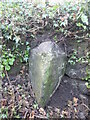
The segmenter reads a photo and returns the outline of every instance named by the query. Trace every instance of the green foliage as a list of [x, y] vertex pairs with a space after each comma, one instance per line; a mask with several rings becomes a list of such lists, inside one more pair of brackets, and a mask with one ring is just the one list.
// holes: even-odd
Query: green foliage
[[[3, 41], [2, 42], [2, 46], [4, 45], [4, 47], [2, 47], [2, 62], [1, 68], [2, 74], [1, 76], [4, 77], [5, 75], [5, 71], [9, 71], [11, 67], [14, 63], [17, 58], [21, 61], [19, 62], [24, 62], [28, 63], [30, 46], [30, 41], [33, 40], [38, 32], [47, 29], [52, 29], [57, 32], [62, 33], [67, 37], [70, 34], [68, 33], [74, 32], [81, 31], [85, 32], [89, 30], [88, 27], [88, 20], [89, 14], [87, 9], [88, 7], [88, 3], [87, 5], [85, 1], [84, 3], [73, 4], [69, 2], [66, 2], [64, 6], [58, 5], [51, 6], [47, 5], [48, 6], [39, 5], [35, 5], [25, 2], [27, 3], [18, 2], [20, 3], [15, 2], [9, 3], [10, 2], [3, 3], [5, 2], [0, 2], [0, 14], [1, 18], [0, 21], [0, 25], [2, 32]], [[81, 59], [84, 61], [84, 58], [79, 58], [78, 59], [77, 54], [75, 50], [74, 52], [69, 60], [69, 61], [71, 64], [75, 64], [77, 62], [81, 61]], [[29, 43], [26, 39], [29, 34]], [[54, 39], [57, 43], [57, 38], [55, 35]]]
[[[6, 46], [4, 45], [2, 50], [1, 63], [2, 63], [0, 69], [0, 71], [5, 71], [9, 71], [11, 67], [14, 63], [15, 59], [15, 56], [11, 53], [10, 49], [6, 50], [4, 47]], [[6, 75], [4, 74], [6, 73], [2, 72], [1, 77], [4, 77]]]
[[[89, 21], [88, 23], [89, 14], [87, 8], [88, 8], [88, 4], [85, 3], [73, 4], [69, 2], [68, 2], [63, 6], [59, 5], [49, 6], [47, 5], [46, 7], [42, 5], [34, 5], [29, 3], [15, 2], [10, 3], [8, 2], [0, 2], [0, 29], [2, 32], [2, 46], [1, 44], [0, 46], [0, 54], [1, 54], [0, 58], [0, 75], [2, 78], [5, 77], [5, 72], [10, 70], [11, 69], [11, 65], [12, 67], [18, 58], [20, 62], [23, 62], [28, 63], [29, 58], [30, 42], [35, 38], [39, 31], [47, 30], [48, 28], [49, 30], [51, 29], [57, 32], [57, 33], [61, 33], [65, 35], [65, 37], [69, 36], [69, 33], [77, 32], [86, 32], [86, 34], [89, 30]], [[90, 54], [88, 51], [86, 55], [81, 57], [82, 58], [78, 58], [77, 52], [75, 49], [74, 51], [70, 57], [68, 62], [73, 65], [78, 62], [86, 63], [90, 63]], [[8, 108], [2, 107], [0, 109], [0, 118], [7, 118], [9, 117], [8, 110], [9, 112]], [[87, 88], [90, 88], [90, 71], [88, 67], [87, 70], [87, 77], [84, 79], [87, 81], [86, 84]], [[15, 114], [17, 113], [15, 112], [12, 107], [13, 114], [15, 118], [20, 118], [20, 116]], [[35, 103], [33, 106], [35, 109], [38, 108], [38, 105], [35, 101]], [[54, 39], [57, 43], [57, 36], [54, 36]], [[79, 38], [79, 35], [75, 34], [75, 37]], [[26, 95], [21, 96], [24, 98], [25, 96]], [[20, 88], [21, 88], [21, 86], [17, 86]], [[87, 35], [90, 37], [90, 34]], [[2, 53], [1, 53], [1, 49], [2, 49]], [[1, 43], [1, 41], [0, 40], [0, 45]], [[28, 41], [27, 39], [28, 37]]]
[[71, 65], [75, 65], [76, 63], [77, 62], [81, 60], [80, 57], [78, 60], [77, 55], [77, 51], [75, 49], [72, 55], [71, 55], [68, 61]]
[[8, 117], [8, 108], [2, 108], [4, 107], [0, 108], [0, 120], [1, 118], [4, 119]]
[[[9, 115], [9, 111], [8, 107], [4, 106], [3, 105], [0, 109], [0, 119], [5, 119], [6, 117], [6, 119], [10, 117]], [[16, 114], [16, 111], [13, 111], [13, 108], [11, 109], [13, 112], [14, 119], [15, 118], [20, 118], [20, 116]]]
[[57, 41], [57, 35], [55, 35], [53, 39], [55, 40], [56, 43]]
[[79, 57], [78, 58], [78, 54], [76, 50], [74, 50], [74, 51], [71, 55], [68, 61], [71, 65], [74, 65], [79, 62], [84, 63], [85, 63], [89, 64], [90, 62], [90, 53], [88, 51], [87, 54], [85, 56]]

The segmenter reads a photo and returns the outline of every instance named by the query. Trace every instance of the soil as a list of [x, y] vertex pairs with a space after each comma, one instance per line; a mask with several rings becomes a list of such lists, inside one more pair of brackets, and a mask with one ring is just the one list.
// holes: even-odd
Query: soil
[[72, 83], [70, 78], [66, 76], [65, 75], [62, 79], [62, 81], [54, 95], [52, 97], [50, 103], [49, 101], [49, 106], [58, 107], [59, 105], [59, 108], [63, 109], [67, 104], [68, 100], [72, 100], [74, 96], [75, 97], [78, 98], [80, 94], [80, 92], [77, 87], [77, 85], [75, 89], [74, 86], [70, 83]]
[[[12, 117], [14, 115], [17, 119], [18, 117], [23, 118], [75, 118], [88, 119], [89, 105], [88, 103], [89, 97], [82, 94], [81, 91], [78, 90], [78, 84], [76, 84], [72, 83], [78, 80], [73, 79], [69, 78], [66, 74], [62, 79], [62, 81], [58, 88], [54, 94], [50, 99], [50, 100], [46, 106], [45, 108], [41, 108], [37, 103], [35, 99], [35, 98], [31, 85], [28, 72], [28, 65], [22, 64], [17, 65], [15, 64], [12, 68], [11, 70], [3, 80], [3, 85], [2, 83], [3, 89], [3, 93], [2, 91], [3, 98], [1, 101], [2, 106], [7, 107], [9, 111], [8, 114], [8, 116]], [[31, 42], [31, 48], [33, 48], [40, 44], [41, 42], [50, 40], [55, 41], [53, 38], [54, 38], [55, 34], [50, 32], [48, 32], [43, 35], [38, 35], [36, 39]], [[67, 52], [66, 50], [66, 46], [64, 37], [61, 35], [57, 35], [57, 39], [56, 43], [60, 46], [61, 46], [64, 51]], [[29, 41], [29, 38], [28, 39]], [[12, 109], [13, 108], [15, 109]]]

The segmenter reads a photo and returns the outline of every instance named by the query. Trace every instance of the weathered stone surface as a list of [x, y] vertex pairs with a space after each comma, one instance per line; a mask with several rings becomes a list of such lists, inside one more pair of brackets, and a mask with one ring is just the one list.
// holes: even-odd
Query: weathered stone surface
[[74, 51], [72, 50], [76, 50], [78, 52], [77, 56], [80, 57], [84, 56], [86, 53], [86, 52], [90, 50], [90, 40], [89, 39], [83, 40], [85, 39], [81, 39], [79, 43], [78, 40], [80, 39], [75, 40], [77, 39], [71, 40], [73, 39], [70, 39], [66, 41], [67, 47], [67, 54], [69, 55]]
[[88, 95], [88, 93], [89, 95], [88, 90], [86, 86], [84, 81], [80, 81], [82, 82], [79, 82], [79, 90], [80, 90], [82, 94]]
[[53, 42], [49, 41], [48, 42], [44, 42], [42, 43], [37, 47], [31, 50], [29, 65], [29, 69], [31, 82], [33, 89], [34, 92], [38, 103], [42, 106], [45, 106], [46, 104], [49, 100], [52, 95], [60, 83], [61, 79], [64, 74], [66, 62], [66, 58], [65, 54], [62, 50], [62, 49], [59, 48], [58, 45]]
[[82, 79], [87, 77], [87, 73], [86, 70], [87, 66], [84, 64], [75, 63], [77, 64], [73, 65], [68, 64], [66, 70], [66, 74], [71, 78]]
[[[76, 40], [68, 40], [66, 41], [67, 47], [67, 55], [70, 56], [73, 52], [75, 49], [77, 52], [77, 57], [80, 58], [87, 55], [85, 54], [90, 51], [90, 43], [89, 39], [85, 40], [83, 39], [79, 40], [81, 42], [78, 42], [78, 39]], [[74, 64], [76, 65], [71, 65], [68, 63], [66, 71], [66, 73], [69, 77], [79, 79], [86, 78], [87, 76], [87, 70], [86, 70], [88, 66], [87, 63], [77, 62], [79, 63]], [[90, 69], [89, 67], [88, 69]]]

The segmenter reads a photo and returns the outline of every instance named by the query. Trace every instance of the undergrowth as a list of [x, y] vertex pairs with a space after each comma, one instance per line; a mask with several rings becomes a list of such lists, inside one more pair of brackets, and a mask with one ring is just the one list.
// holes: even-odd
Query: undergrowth
[[[2, 42], [2, 46], [1, 44], [0, 46], [2, 49], [1, 63], [0, 71], [2, 71], [1, 75], [2, 79], [4, 77], [6, 73], [5, 72], [10, 70], [11, 66], [15, 63], [16, 59], [19, 58], [19, 61], [22, 62], [28, 63], [30, 46], [30, 41], [31, 41], [35, 38], [38, 33], [48, 29], [48, 30], [52, 29], [53, 30], [57, 33], [57, 32], [62, 33], [66, 36], [64, 37], [71, 37], [71, 36], [73, 33], [75, 37], [80, 38], [79, 34], [84, 34], [84, 37], [90, 37], [89, 30], [89, 21], [88, 23], [89, 15], [89, 1], [85, 2], [84, 0], [84, 3], [73, 4], [69, 2], [65, 3], [66, 4], [62, 6], [60, 5], [49, 6], [51, 5], [44, 6], [39, 4], [38, 5], [34, 5], [29, 3], [25, 3], [19, 2], [20, 3], [14, 2], [11, 3], [7, 2], [0, 2], [0, 25], [1, 29], [0, 33], [2, 34], [1, 38]], [[77, 59], [75, 56], [75, 51], [74, 53], [69, 60], [69, 61], [71, 64], [75, 64], [75, 61], [79, 62], [82, 58]], [[88, 82], [90, 77], [90, 72], [89, 75], [87, 74], [88, 77], [86, 79]], [[88, 58], [86, 57], [87, 61], [89, 62]], [[29, 39], [29, 43], [28, 41], [27, 39]], [[20, 49], [23, 48], [25, 49]]]
[[[75, 37], [80, 37], [79, 34], [84, 33], [88, 37], [90, 37], [90, 34], [88, 33], [89, 29], [89, 21], [88, 23], [89, 15], [88, 9], [89, 5], [89, 2], [80, 3], [76, 4], [68, 2], [63, 5], [64, 6], [59, 5], [49, 6], [50, 5], [44, 6], [39, 4], [37, 5], [33, 5], [29, 3], [21, 3], [23, 2], [15, 3], [17, 2], [7, 3], [9, 2], [4, 3], [0, 2], [0, 19], [2, 39], [2, 46], [1, 44], [2, 50], [2, 64], [0, 68], [0, 69], [2, 72], [1, 76], [4, 77], [5, 75], [5, 71], [9, 71], [11, 67], [14, 63], [17, 58], [19, 58], [20, 62], [25, 62], [27, 63], [29, 58], [30, 42], [26, 41], [28, 36], [30, 40], [33, 40], [39, 32], [44, 30], [51, 29], [57, 32], [62, 33], [66, 36], [65, 37], [69, 36], [70, 38], [71, 34], [74, 34]], [[21, 48], [21, 46], [25, 48], [23, 51]], [[72, 61], [72, 63], [75, 63], [75, 61]]]
[[[29, 3], [25, 3], [19, 2], [20, 3], [14, 2], [11, 3], [7, 2], [0, 2], [0, 40], [1, 38], [0, 45], [0, 54], [1, 52], [0, 59], [0, 75], [2, 78], [6, 76], [5, 75], [7, 76], [7, 72], [10, 71], [11, 67], [12, 66], [13, 66], [17, 59], [21, 62], [25, 62], [27, 65], [29, 59], [30, 41], [31, 41], [36, 38], [36, 37], [39, 32], [43, 33], [43, 30], [49, 30], [51, 29], [57, 33], [61, 33], [66, 37], [72, 37], [70, 36], [74, 35], [74, 37], [83, 39], [83, 36], [79, 36], [79, 34], [84, 34], [84, 37], [88, 38], [90, 37], [89, 30], [89, 19], [90, 14], [88, 9], [89, 9], [90, 6], [88, 5], [90, 4], [89, 0], [87, 2], [75, 4], [69, 3], [70, 2], [66, 3], [65, 4], [64, 6], [58, 5], [51, 6], [49, 5], [45, 6], [41, 5], [34, 5]], [[68, 62], [73, 65], [76, 63], [81, 61], [88, 64], [89, 66], [90, 62], [90, 54], [88, 51], [86, 55], [87, 56], [83, 56], [80, 58], [77, 57], [77, 51], [74, 51], [72, 55], [70, 57]], [[6, 109], [2, 107], [0, 110], [0, 117], [3, 118], [8, 118], [8, 108], [6, 108]], [[84, 79], [88, 82], [86, 84], [89, 89], [90, 87], [90, 75], [89, 68], [87, 68], [87, 77]], [[18, 117], [12, 107], [11, 111], [12, 115], [16, 116], [18, 119]], [[55, 41], [58, 38], [54, 37]], [[13, 92], [13, 90], [10, 91]]]

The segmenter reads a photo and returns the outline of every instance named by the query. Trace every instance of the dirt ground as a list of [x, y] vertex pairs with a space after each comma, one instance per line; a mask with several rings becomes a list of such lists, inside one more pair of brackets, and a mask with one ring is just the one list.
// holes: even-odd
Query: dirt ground
[[[4, 106], [8, 106], [10, 117], [12, 112], [12, 108], [13, 106], [15, 111], [16, 109], [16, 113], [13, 112], [13, 114], [17, 117], [18, 114], [21, 118], [34, 118], [32, 117], [39, 118], [48, 118], [46, 117], [55, 118], [75, 118], [81, 118], [86, 119], [88, 115], [89, 108], [88, 105], [88, 101], [87, 97], [86, 97], [79, 92], [81, 91], [78, 91], [77, 86], [75, 89], [73, 85], [71, 85], [71, 80], [66, 76], [64, 76], [60, 85], [57, 90], [48, 103], [45, 108], [41, 108], [37, 103], [35, 99], [35, 97], [31, 86], [29, 77], [28, 73], [24, 72], [21, 70], [19, 75], [15, 76], [12, 76], [9, 78], [11, 82], [11, 86], [9, 83], [8, 79], [4, 79], [3, 82], [3, 96], [2, 103], [6, 105]], [[13, 95], [13, 90], [14, 92], [14, 96]], [[13, 85], [13, 89], [12, 91], [12, 87]], [[13, 100], [13, 96], [14, 98]]]

